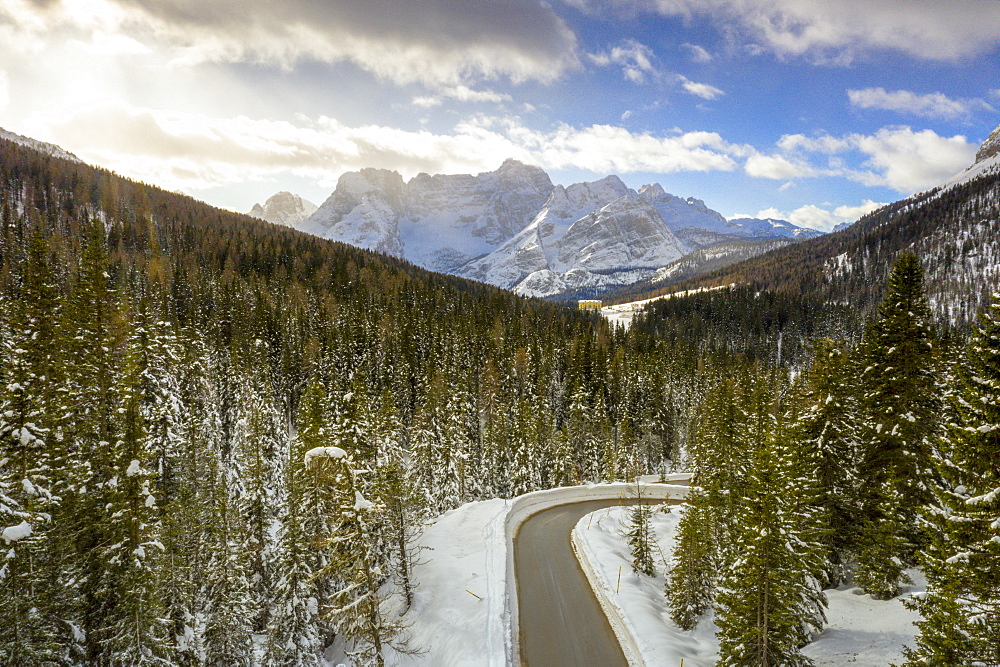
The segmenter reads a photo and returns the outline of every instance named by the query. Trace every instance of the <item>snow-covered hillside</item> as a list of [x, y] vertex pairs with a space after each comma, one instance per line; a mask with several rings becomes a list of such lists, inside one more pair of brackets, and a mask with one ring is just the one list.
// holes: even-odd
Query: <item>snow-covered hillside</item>
[[51, 156], [68, 160], [75, 162], [81, 162], [77, 156], [67, 151], [56, 145], [40, 141], [11, 132], [0, 128], [0, 138], [32, 149]]
[[635, 283], [694, 250], [734, 241], [808, 238], [819, 233], [782, 221], [745, 219], [731, 222], [696, 199], [671, 196], [659, 184], [644, 185], [638, 192], [626, 186], [617, 175], [565, 187], [553, 184], [542, 169], [508, 159], [495, 171], [474, 175], [419, 175], [406, 182], [396, 171], [369, 169], [343, 174], [331, 196], [307, 219], [293, 225], [306, 232], [404, 258], [420, 266], [493, 284], [527, 295], [543, 297], [569, 293], [592, 292]]

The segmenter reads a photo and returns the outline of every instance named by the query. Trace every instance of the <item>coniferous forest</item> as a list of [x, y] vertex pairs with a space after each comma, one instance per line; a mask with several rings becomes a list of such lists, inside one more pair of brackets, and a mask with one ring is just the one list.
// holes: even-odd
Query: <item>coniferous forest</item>
[[[688, 628], [714, 608], [724, 665], [808, 665], [800, 650], [825, 623], [825, 589], [853, 577], [874, 598], [895, 596], [913, 564], [924, 568], [929, 593], [915, 604], [922, 619], [909, 664], [1000, 664], [1000, 301], [970, 330], [941, 328], [930, 314], [919, 256], [897, 253], [881, 302], [865, 322], [853, 308], [827, 307], [786, 291], [776, 295], [734, 289], [662, 303], [623, 332], [598, 317], [413, 267], [405, 263], [209, 207], [189, 198], [0, 140], [0, 514], [4, 551], [0, 572], [0, 662], [5, 665], [314, 665], [334, 637], [347, 638], [357, 664], [382, 664], [382, 647], [399, 642], [397, 620], [379, 613], [388, 580], [410, 601], [416, 536], [424, 522], [466, 502], [585, 482], [621, 480], [682, 467], [694, 471], [694, 486], [681, 521], [667, 589], [674, 622]], [[639, 511], [633, 547], [645, 549]]]

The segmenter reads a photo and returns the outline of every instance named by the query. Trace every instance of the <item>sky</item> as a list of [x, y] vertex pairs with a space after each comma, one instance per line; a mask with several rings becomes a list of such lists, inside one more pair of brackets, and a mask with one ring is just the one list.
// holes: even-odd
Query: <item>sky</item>
[[566, 185], [617, 174], [632, 188], [657, 181], [671, 194], [699, 199], [726, 216], [778, 217], [823, 230], [941, 182], [973, 162], [978, 146], [1000, 122], [1000, 0], [369, 0], [0, 0], [0, 128], [60, 145], [93, 165], [242, 212], [282, 189], [322, 204], [344, 172], [369, 167], [394, 169], [407, 178], [426, 173], [477, 173], [495, 170], [507, 157], [543, 167], [555, 183]]

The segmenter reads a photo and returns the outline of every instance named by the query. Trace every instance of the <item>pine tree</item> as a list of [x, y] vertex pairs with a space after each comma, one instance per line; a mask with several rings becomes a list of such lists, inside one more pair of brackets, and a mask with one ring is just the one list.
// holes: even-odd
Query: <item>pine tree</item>
[[159, 591], [157, 561], [163, 548], [156, 499], [153, 486], [155, 476], [151, 469], [153, 460], [142, 417], [138, 341], [133, 338], [126, 358], [122, 388], [123, 405], [118, 412], [117, 436], [113, 448], [115, 476], [106, 482], [107, 514], [106, 534], [109, 543], [98, 546], [98, 553], [105, 569], [103, 594], [106, 613], [91, 630], [101, 647], [102, 661], [122, 665], [143, 665], [170, 664], [170, 648]]
[[[915, 254], [903, 253], [897, 259], [889, 278], [886, 295], [878, 310], [878, 316], [866, 333], [862, 351], [865, 368], [860, 378], [865, 388], [862, 406], [865, 414], [859, 467], [861, 516], [857, 560], [860, 568], [873, 574], [872, 582], [880, 582], [876, 595], [883, 596], [898, 588], [883, 579], [901, 563], [912, 562], [914, 553], [927, 538], [918, 531], [916, 516], [918, 508], [930, 500], [930, 443], [937, 430], [940, 407], [933, 334], [930, 323], [930, 310], [923, 292], [922, 270]], [[886, 531], [893, 526], [898, 533], [891, 535]]]
[[665, 588], [671, 618], [678, 627], [684, 630], [693, 630], [697, 625], [700, 617], [711, 608], [713, 603], [717, 568], [717, 547], [712, 540], [715, 533], [711, 525], [711, 515], [704, 496], [699, 489], [692, 489], [683, 508], [677, 531], [675, 544]]
[[[655, 576], [655, 567], [653, 559], [652, 542], [650, 523], [652, 511], [649, 505], [639, 503], [632, 508], [629, 513], [630, 524], [627, 536], [632, 558], [632, 567], [634, 572], [640, 573], [650, 576]], [[641, 495], [637, 486], [637, 494]]]
[[824, 588], [837, 586], [846, 580], [857, 539], [858, 506], [858, 442], [856, 425], [860, 419], [856, 398], [856, 388], [850, 378], [855, 369], [844, 345], [829, 339], [814, 341], [812, 347], [813, 361], [796, 388], [796, 399], [802, 403], [802, 409], [793, 428], [800, 449], [816, 462], [817, 508], [825, 518], [828, 528], [824, 541], [828, 566], [824, 576]]
[[385, 543], [382, 549], [389, 554], [387, 561], [402, 591], [406, 610], [412, 605], [414, 588], [413, 571], [417, 555], [415, 543], [427, 508], [425, 499], [405, 464], [405, 454], [400, 443], [401, 427], [395, 414], [392, 396], [386, 392], [382, 396], [376, 412], [370, 437], [379, 441], [377, 448], [380, 454], [372, 483], [372, 495], [384, 510], [379, 517], [383, 524], [380, 533]]
[[750, 665], [771, 666], [812, 664], [799, 650], [825, 622], [825, 599], [815, 578], [823, 568], [820, 521], [808, 502], [814, 493], [812, 480], [801, 476], [802, 466], [794, 461], [784, 424], [774, 423], [771, 437], [754, 452], [748, 476], [746, 493], [738, 502], [742, 518], [733, 537], [739, 546], [737, 558], [726, 565], [716, 598], [716, 621], [719, 627], [720, 665]]
[[335, 428], [327, 412], [328, 399], [318, 375], [313, 374], [300, 401], [296, 422], [296, 429], [286, 474], [288, 491], [280, 536], [280, 576], [276, 584], [274, 607], [268, 631], [268, 663], [282, 667], [313, 667], [319, 663], [328, 625], [322, 618], [323, 609], [328, 605], [334, 571], [323, 572], [330, 562], [330, 551], [319, 544], [333, 532], [334, 524], [330, 518], [335, 510], [334, 490], [305, 468], [304, 454], [312, 449], [334, 446]]
[[941, 481], [935, 488], [935, 501], [929, 506], [926, 516], [934, 537], [923, 559], [924, 570], [928, 580], [926, 596], [909, 603], [921, 613], [916, 649], [907, 649], [908, 664], [1000, 664], [1000, 526], [1000, 296], [999, 292], [982, 316], [958, 373], [957, 389], [952, 396], [952, 419], [939, 445], [936, 466]]
[[10, 322], [1, 322], [3, 343], [0, 347], [0, 462], [0, 525], [12, 530], [4, 536], [5, 562], [0, 569], [0, 595], [7, 603], [0, 605], [0, 661], [4, 664], [55, 664], [66, 657], [65, 647], [73, 643], [65, 628], [72, 612], [67, 599], [67, 587], [61, 584], [67, 539], [60, 505], [62, 456], [56, 402], [60, 381], [57, 357], [60, 346], [57, 326], [59, 311], [48, 246], [41, 229], [35, 229], [29, 238], [20, 296], [12, 304], [0, 304], [0, 312], [10, 313]]
[[378, 534], [379, 515], [385, 509], [366, 498], [359, 482], [359, 475], [352, 457], [339, 447], [323, 447], [305, 453], [305, 467], [335, 492], [334, 530], [325, 543], [331, 549], [331, 560], [322, 573], [342, 580], [342, 584], [331, 596], [331, 616], [339, 632], [348, 642], [347, 652], [359, 666], [375, 665], [382, 667], [385, 663], [384, 649], [390, 646], [401, 653], [410, 652], [402, 638], [400, 624], [390, 621], [383, 607], [388, 595], [380, 590], [386, 575], [384, 558], [379, 548], [381, 540]]

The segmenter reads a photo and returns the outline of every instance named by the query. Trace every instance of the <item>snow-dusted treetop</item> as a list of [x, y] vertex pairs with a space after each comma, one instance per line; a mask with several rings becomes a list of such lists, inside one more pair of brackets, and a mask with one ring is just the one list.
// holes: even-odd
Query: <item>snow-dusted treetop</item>
[[346, 451], [341, 448], [333, 446], [316, 447], [307, 451], [304, 455], [304, 464], [307, 469], [311, 468], [314, 459], [319, 458], [333, 458], [342, 459], [347, 456]]

